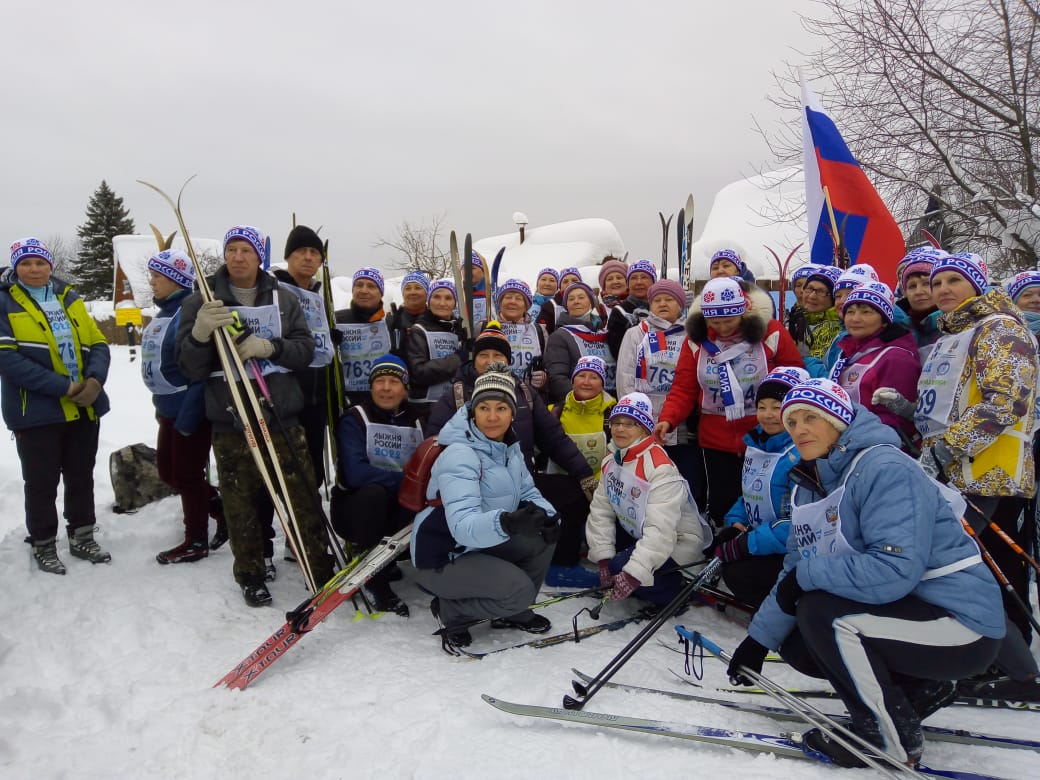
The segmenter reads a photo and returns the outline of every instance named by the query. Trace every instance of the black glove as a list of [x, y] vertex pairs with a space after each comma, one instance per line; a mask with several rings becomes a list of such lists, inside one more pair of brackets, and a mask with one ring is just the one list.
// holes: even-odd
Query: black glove
[[500, 520], [501, 527], [508, 535], [513, 536], [519, 535], [536, 536], [540, 534], [546, 513], [539, 507], [530, 504], [529, 506], [520, 507], [515, 511], [502, 513]]
[[708, 547], [704, 549], [705, 555], [710, 558], [715, 554], [715, 550], [723, 544], [737, 537], [743, 532], [732, 526], [728, 526], [717, 533]]
[[344, 338], [344, 332], [335, 327], [330, 327], [330, 339], [333, 345], [337, 347], [341, 344]]
[[741, 671], [741, 667], [746, 667], [757, 674], [761, 673], [768, 649], [748, 635], [733, 653], [727, 671], [731, 684], [736, 685], [753, 686], [757, 684], [748, 677]]
[[791, 569], [783, 579], [781, 579], [776, 589], [776, 601], [781, 610], [787, 614], [793, 616], [795, 615], [798, 601], [804, 592], [797, 579], [797, 569]]
[[541, 526], [541, 535], [544, 541], [548, 546], [556, 543], [560, 537], [562, 529], [562, 521], [560, 515], [556, 514], [550, 517], [547, 514]]
[[725, 563], [731, 563], [735, 561], [750, 557], [747, 538], [747, 534], [742, 534], [716, 545], [714, 555]]

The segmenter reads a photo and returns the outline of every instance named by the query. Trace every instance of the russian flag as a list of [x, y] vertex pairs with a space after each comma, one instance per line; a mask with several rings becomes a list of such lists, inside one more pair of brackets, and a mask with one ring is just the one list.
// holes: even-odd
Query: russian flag
[[803, 116], [804, 175], [806, 194], [806, 206], [811, 262], [827, 265], [833, 264], [834, 252], [830, 220], [822, 188], [827, 186], [839, 231], [843, 232], [845, 246], [853, 263], [861, 261], [871, 264], [878, 272], [882, 280], [894, 289], [896, 282], [896, 266], [905, 254], [905, 243], [901, 230], [875, 189], [851, 153], [832, 120], [825, 112], [818, 98], [802, 78], [801, 84]]

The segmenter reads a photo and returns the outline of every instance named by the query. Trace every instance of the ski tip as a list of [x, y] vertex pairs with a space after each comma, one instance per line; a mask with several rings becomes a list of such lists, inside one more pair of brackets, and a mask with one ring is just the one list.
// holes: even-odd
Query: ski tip
[[579, 700], [565, 694], [562, 701], [563, 708], [569, 710], [581, 710], [584, 705], [584, 701]]

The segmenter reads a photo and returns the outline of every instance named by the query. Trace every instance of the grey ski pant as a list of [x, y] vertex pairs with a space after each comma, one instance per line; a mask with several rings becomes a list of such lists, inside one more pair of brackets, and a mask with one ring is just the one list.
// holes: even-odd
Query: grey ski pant
[[436, 595], [440, 600], [440, 617], [445, 626], [453, 626], [481, 619], [503, 617], [525, 620], [532, 615], [529, 606], [535, 601], [551, 561], [554, 545], [546, 544], [540, 536], [516, 536], [494, 547], [460, 556], [440, 569], [414, 569], [414, 579], [422, 587]]

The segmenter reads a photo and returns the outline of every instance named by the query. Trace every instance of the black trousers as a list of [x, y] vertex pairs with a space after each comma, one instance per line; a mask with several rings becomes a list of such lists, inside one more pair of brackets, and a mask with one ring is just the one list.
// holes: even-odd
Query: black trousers
[[533, 477], [536, 486], [545, 499], [550, 502], [561, 516], [561, 531], [552, 559], [553, 564], [570, 567], [579, 564], [582, 544], [585, 540], [585, 527], [589, 510], [589, 504], [577, 479], [566, 475], [553, 475], [536, 472]]
[[716, 530], [723, 527], [725, 515], [742, 495], [742, 486], [741, 482], [743, 457], [734, 453], [705, 448], [702, 449], [707, 479], [707, 516]]
[[58, 529], [56, 502], [59, 479], [64, 482], [64, 515], [69, 530], [95, 524], [95, 516], [93, 471], [98, 447], [99, 421], [89, 419], [84, 411], [79, 420], [29, 428], [15, 432], [16, 447], [21, 463], [24, 486], [26, 525], [29, 534], [34, 542], [56, 538]]
[[[965, 516], [977, 533], [980, 528], [985, 528], [979, 535], [979, 541], [987, 550], [1014, 590], [1026, 605], [1030, 604], [1029, 587], [1029, 565], [1025, 559], [1014, 551], [996, 532], [988, 527], [990, 521], [994, 522], [1025, 551], [1029, 549], [1035, 521], [1033, 516], [1027, 514], [1021, 526], [1017, 523], [1029, 500], [1022, 497], [1005, 497], [968, 495], [964, 497], [970, 502]], [[1002, 590], [1004, 608], [1009, 618], [1022, 634], [1026, 644], [1031, 644], [1032, 628], [1027, 615], [1007, 592]]]
[[995, 658], [1001, 640], [982, 637], [966, 628], [942, 609], [910, 595], [890, 604], [867, 604], [844, 599], [820, 590], [805, 593], [797, 604], [797, 628], [780, 647], [781, 657], [797, 670], [809, 676], [828, 679], [842, 699], [854, 723], [868, 724], [864, 731], [880, 731], [886, 751], [902, 760], [920, 749], [920, 744], [905, 744], [908, 734], [920, 739], [920, 722], [907, 697], [921, 680], [959, 680], [986, 670]]
[[[374, 484], [348, 490], [335, 485], [331, 492], [330, 518], [334, 529], [339, 536], [351, 542], [358, 552], [372, 548], [383, 537], [394, 534], [413, 520], [416, 514], [399, 506], [396, 493], [381, 485]], [[391, 575], [392, 567], [386, 567], [371, 578], [373, 584], [387, 584]]]
[[785, 555], [780, 554], [758, 555], [722, 564], [722, 579], [736, 598], [758, 609], [773, 588], [782, 569]]

